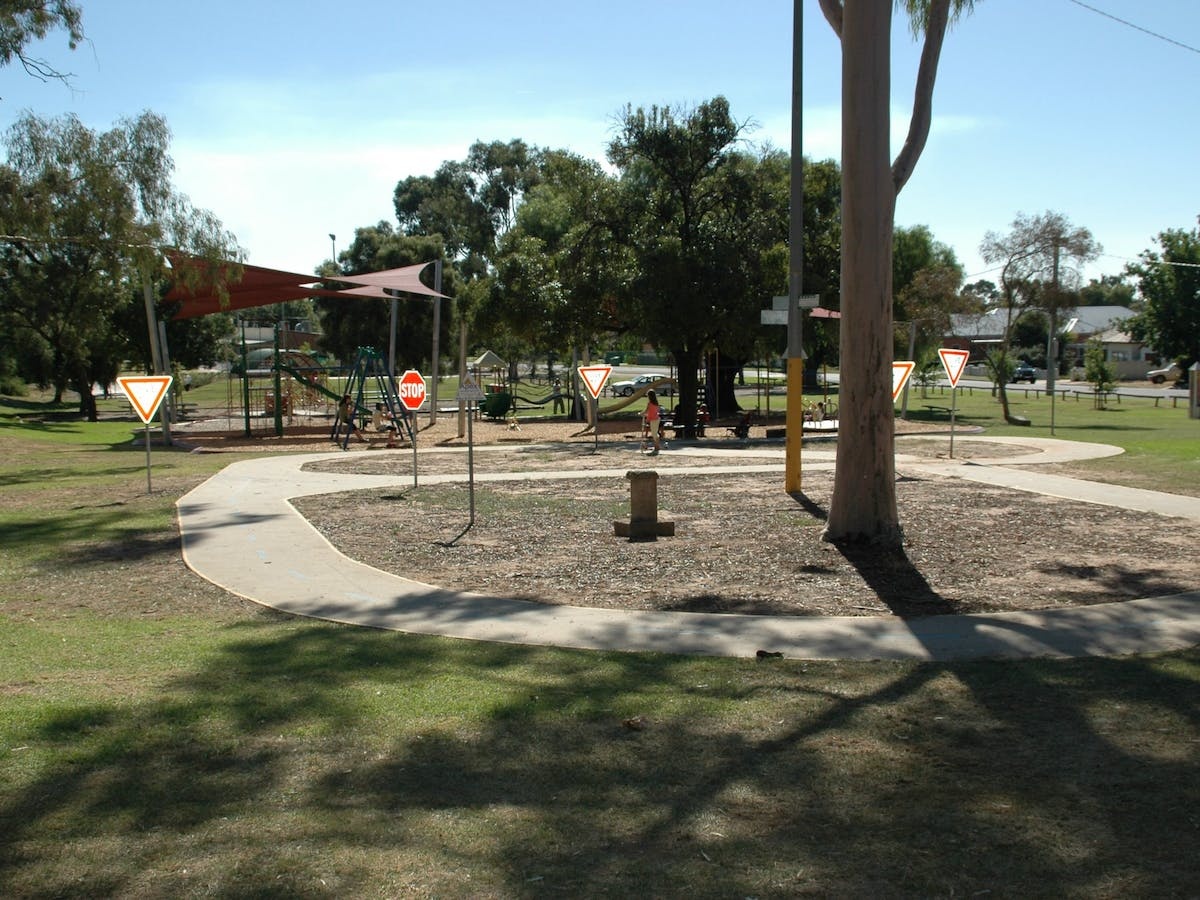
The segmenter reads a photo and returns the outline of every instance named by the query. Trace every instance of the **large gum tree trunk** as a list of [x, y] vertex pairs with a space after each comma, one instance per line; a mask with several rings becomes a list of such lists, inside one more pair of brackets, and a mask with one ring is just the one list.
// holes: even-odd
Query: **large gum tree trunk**
[[884, 547], [899, 547], [902, 537], [896, 504], [894, 453], [894, 407], [891, 394], [892, 332], [892, 242], [895, 189], [890, 160], [889, 133], [891, 0], [845, 0], [842, 24], [842, 229], [839, 422], [835, 481], [824, 540], [869, 542]]

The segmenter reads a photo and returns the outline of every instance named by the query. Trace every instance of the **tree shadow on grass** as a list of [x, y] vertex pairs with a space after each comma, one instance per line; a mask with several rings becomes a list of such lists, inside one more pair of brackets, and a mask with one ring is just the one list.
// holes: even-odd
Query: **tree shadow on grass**
[[[984, 891], [1057, 895], [1116, 885], [1135, 895], [1169, 895], [1200, 877], [1194, 853], [1197, 761], [1188, 744], [1200, 734], [1194, 702], [1200, 657], [1195, 651], [1162, 661], [1098, 660], [944, 665], [693, 659], [655, 654], [586, 653], [415, 637], [271, 618], [231, 626], [214, 648], [190, 657], [181, 673], [126, 699], [118, 684], [134, 672], [114, 663], [114, 688], [97, 701], [47, 700], [6, 733], [7, 742], [38, 758], [0, 782], [0, 892], [14, 895], [144, 894], [533, 896], [551, 892], [612, 896], [949, 895]], [[1157, 753], [1138, 752], [1138, 734], [1119, 728], [1122, 714], [1166, 734]]]

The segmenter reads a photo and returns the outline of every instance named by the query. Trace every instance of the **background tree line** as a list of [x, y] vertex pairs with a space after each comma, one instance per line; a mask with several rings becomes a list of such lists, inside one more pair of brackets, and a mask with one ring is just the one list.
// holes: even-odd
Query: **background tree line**
[[[607, 167], [567, 151], [533, 147], [520, 140], [473, 144], [464, 160], [444, 162], [433, 175], [405, 177], [393, 193], [398, 229], [385, 222], [357, 230], [354, 242], [327, 271], [344, 275], [430, 259], [431, 252], [446, 261], [458, 322], [443, 320], [447, 340], [456, 324], [467, 323], [474, 347], [487, 346], [509, 360], [564, 360], [599, 349], [651, 347], [674, 358], [680, 382], [679, 415], [690, 422], [701, 397], [697, 372], [705, 371], [710, 403], [735, 411], [734, 378], [747, 361], [779, 357], [785, 350], [784, 330], [760, 324], [759, 312], [787, 285], [790, 160], [785, 153], [749, 143], [750, 124], [735, 118], [723, 96], [693, 107], [625, 108], [607, 151]], [[921, 323], [916, 337], [921, 347], [939, 344], [950, 314], [973, 305], [959, 290], [963, 274], [953, 252], [922, 226], [896, 230], [898, 306]], [[823, 307], [839, 308], [841, 172], [836, 162], [805, 160], [805, 292], [819, 294]], [[330, 349], [344, 356], [365, 339], [385, 333], [387, 312], [318, 299]], [[836, 324], [814, 319], [806, 333], [809, 371], [837, 362]], [[407, 303], [402, 324], [414, 362], [424, 362], [430, 324], [427, 304]]]

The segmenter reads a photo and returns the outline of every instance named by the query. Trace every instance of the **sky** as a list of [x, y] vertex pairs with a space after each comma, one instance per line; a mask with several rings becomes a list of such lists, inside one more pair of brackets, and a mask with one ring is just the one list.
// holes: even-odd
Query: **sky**
[[[447, 6], [403, 0], [353, 0], [344, 6], [300, 0], [209, 0], [203, 4], [133, 0], [81, 0], [87, 41], [71, 52], [61, 31], [29, 49], [72, 75], [71, 86], [29, 78], [17, 64], [0, 70], [0, 129], [28, 109], [43, 117], [72, 113], [97, 131], [148, 109], [164, 116], [171, 128], [176, 188], [222, 220], [255, 264], [308, 274], [350, 244], [355, 229], [395, 219], [391, 198], [398, 180], [431, 173], [445, 160], [463, 160], [472, 142], [515, 139], [602, 160], [625, 105], [691, 107], [723, 94], [751, 144], [790, 149], [792, 4], [781, 0], [609, 0], [599, 5], [555, 0], [461, 1]], [[1195, 88], [1200, 81], [1200, 2], [1189, 0], [979, 0], [947, 36], [938, 73], [929, 143], [896, 207], [897, 226], [925, 225], [956, 253], [969, 279], [996, 277], [978, 250], [987, 232], [1007, 233], [1016, 215], [1055, 211], [1092, 232], [1104, 254], [1081, 272], [1085, 279], [1117, 274], [1167, 228], [1193, 229], [1200, 213], [1200, 127]], [[840, 46], [814, 0], [803, 0], [803, 144], [806, 157], [840, 157]], [[893, 149], [907, 130], [919, 47], [900, 12], [893, 25], [892, 104]]]

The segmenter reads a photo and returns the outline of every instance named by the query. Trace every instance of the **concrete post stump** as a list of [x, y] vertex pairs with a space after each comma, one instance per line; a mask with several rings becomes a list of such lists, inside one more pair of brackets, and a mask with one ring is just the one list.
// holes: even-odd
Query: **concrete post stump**
[[659, 521], [658, 516], [657, 489], [658, 473], [652, 470], [631, 470], [626, 476], [630, 483], [631, 507], [630, 522], [614, 521], [614, 532], [616, 536], [627, 537], [632, 541], [654, 541], [660, 536], [675, 536], [675, 524], [671, 521]]

